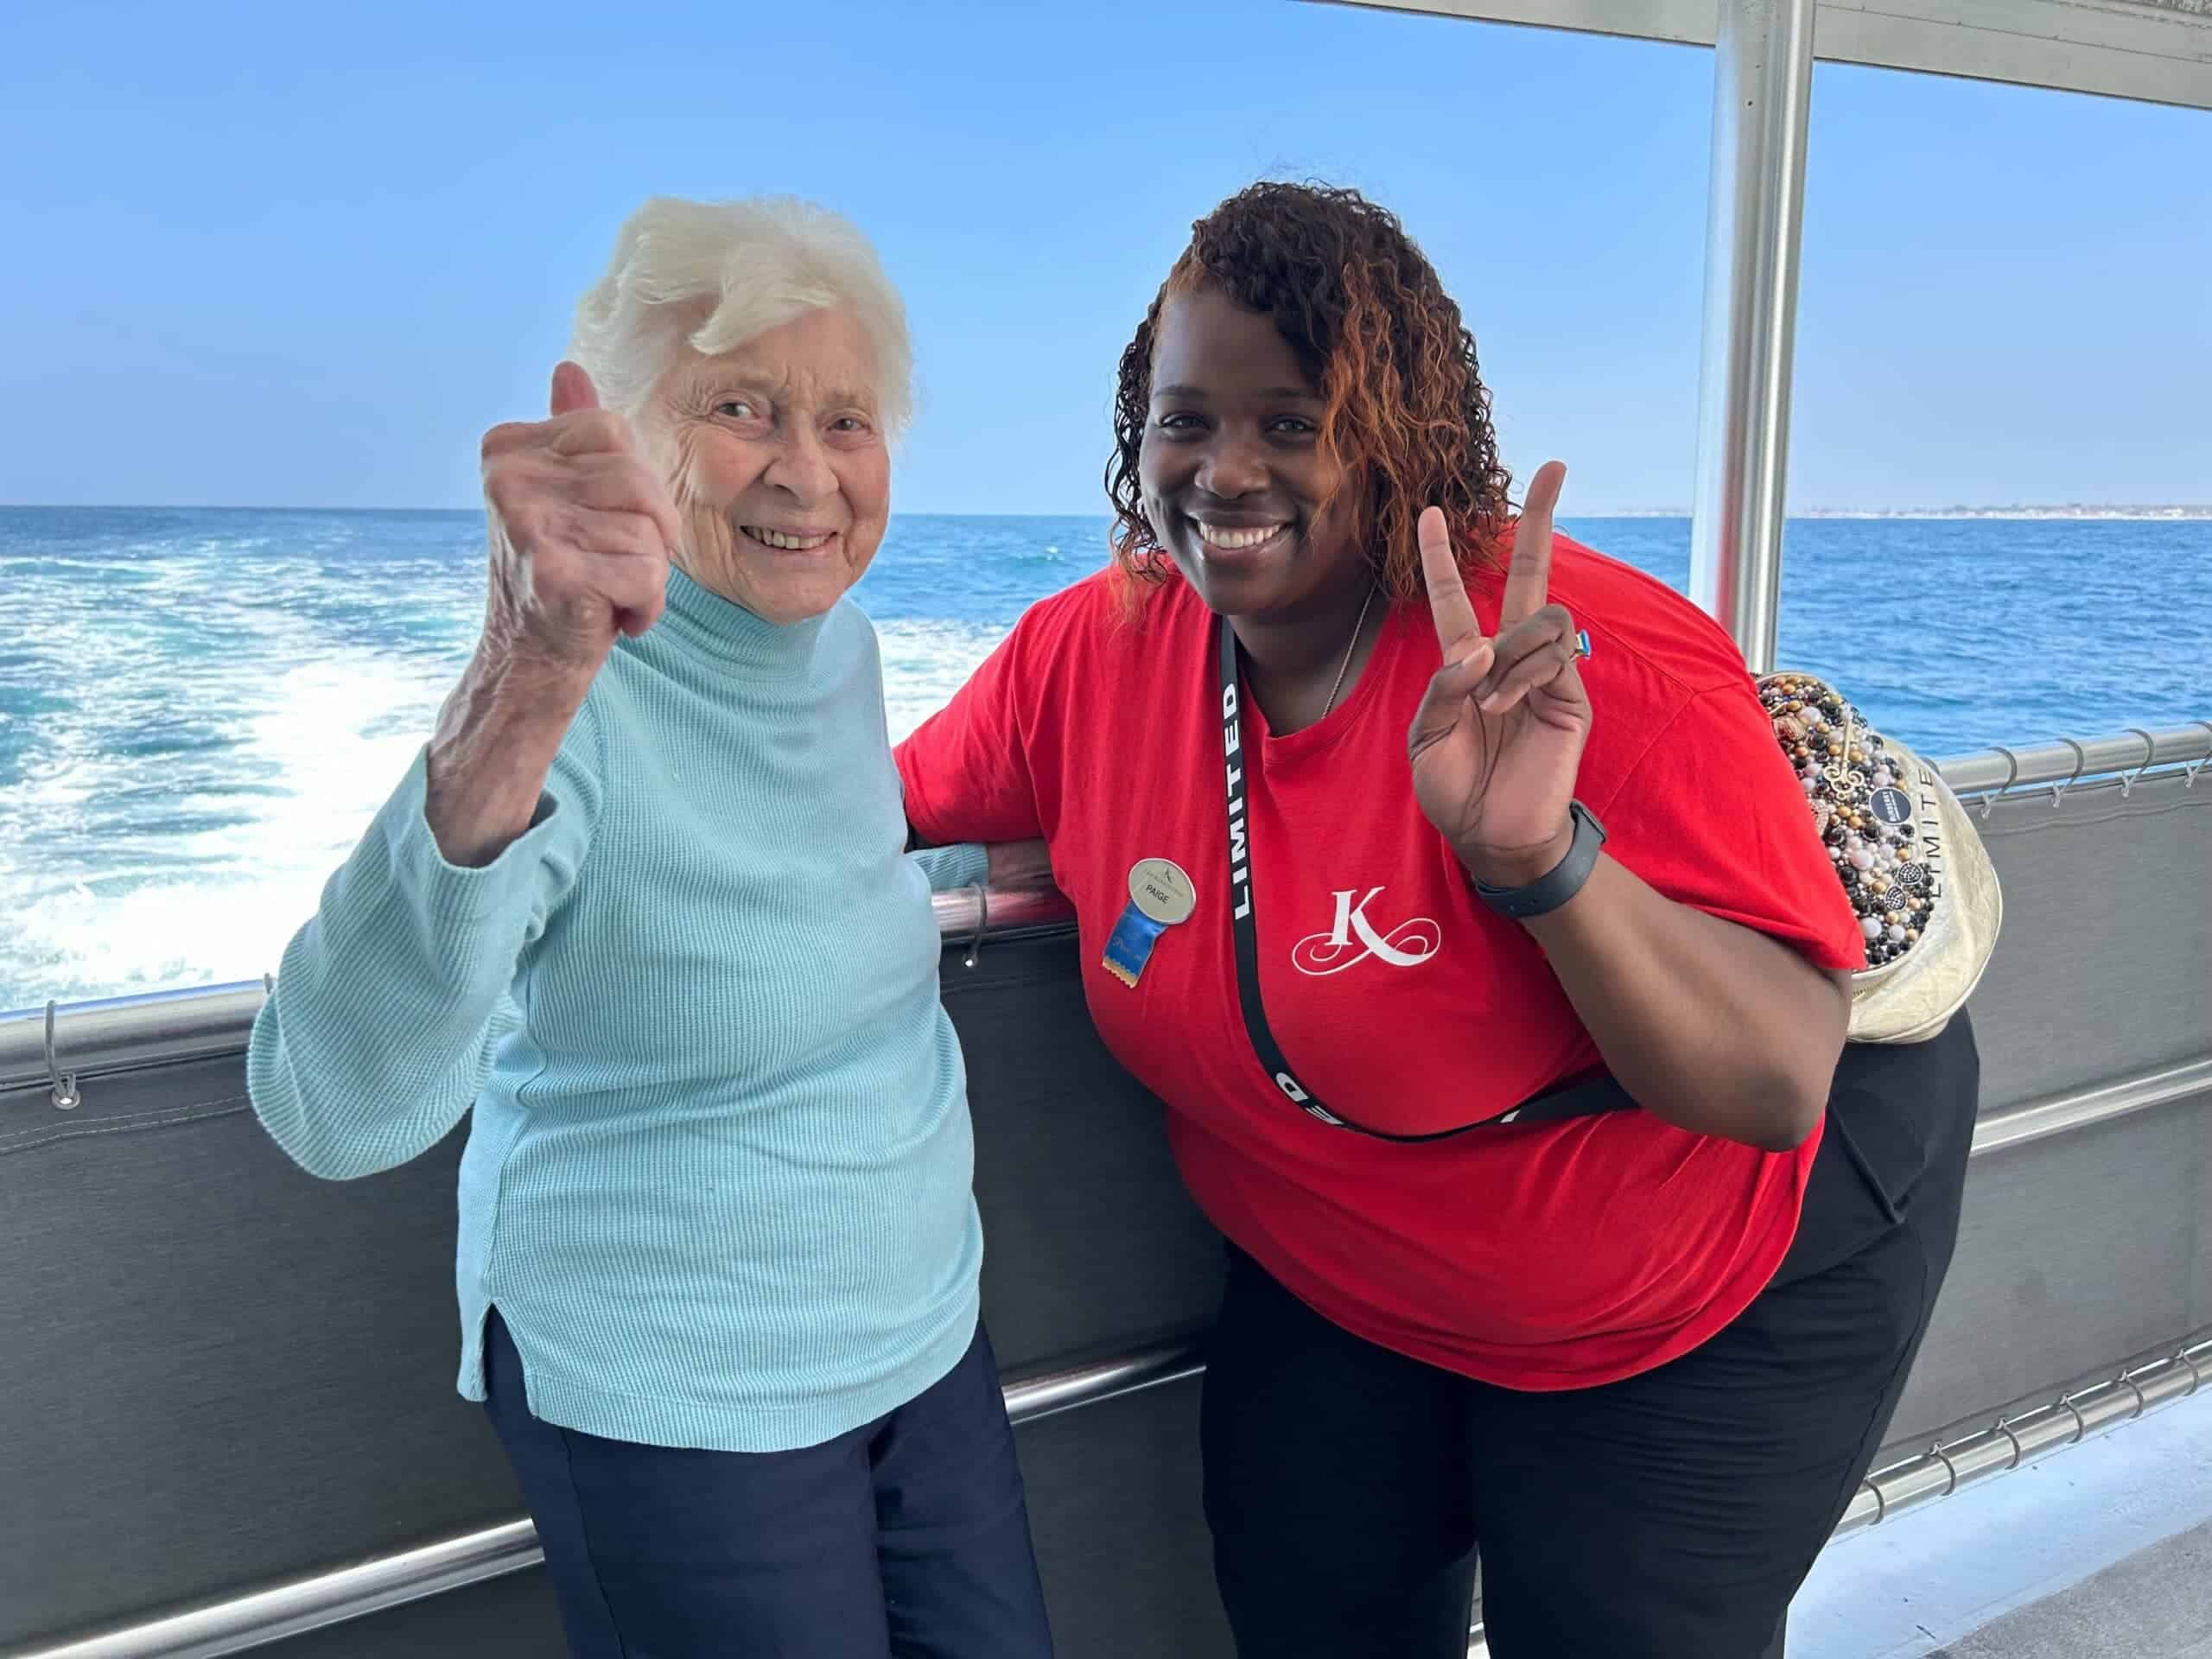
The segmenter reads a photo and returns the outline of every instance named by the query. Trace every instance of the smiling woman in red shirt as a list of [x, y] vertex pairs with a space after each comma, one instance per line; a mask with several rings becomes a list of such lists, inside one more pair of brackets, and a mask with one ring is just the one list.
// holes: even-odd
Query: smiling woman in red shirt
[[1951, 1253], [1973, 1099], [1970, 1031], [1925, 1046], [1964, 1081], [1964, 1112], [1872, 1109], [1872, 1161], [1829, 1120], [1861, 931], [1740, 656], [1721, 629], [1669, 588], [1552, 531], [1563, 469], [1540, 469], [1516, 521], [1471, 338], [1433, 270], [1392, 217], [1351, 192], [1267, 182], [1204, 219], [1122, 359], [1110, 493], [1119, 518], [1113, 567], [1034, 607], [950, 704], [899, 751], [911, 823], [927, 842], [1046, 842], [1054, 880], [1076, 905], [1090, 1010], [1111, 1052], [1162, 1100], [1182, 1175], [1230, 1246], [1230, 1270], [1205, 1387], [1205, 1497], [1224, 1605], [1244, 1656], [1463, 1655], [1478, 1548], [1488, 1641], [1499, 1659], [1573, 1655], [1749, 1659], [1779, 1651], [1785, 1607], [1876, 1450]]

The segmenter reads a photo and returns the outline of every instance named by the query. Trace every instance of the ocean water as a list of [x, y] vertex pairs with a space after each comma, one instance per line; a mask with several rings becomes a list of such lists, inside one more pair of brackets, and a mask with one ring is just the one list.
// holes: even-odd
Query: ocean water
[[[477, 512], [0, 509], [0, 1008], [255, 977], [276, 964], [281, 948], [409, 762], [472, 647], [483, 603], [483, 524]], [[1783, 662], [1833, 677], [1885, 729], [1930, 754], [2212, 717], [2212, 521], [1815, 519], [1789, 525], [1782, 626]], [[907, 517], [898, 518], [858, 595], [881, 633], [894, 738], [939, 707], [1028, 603], [1096, 569], [1105, 556], [1105, 518]], [[1678, 586], [1687, 584], [1689, 526], [1681, 519], [1569, 520], [1570, 532]]]

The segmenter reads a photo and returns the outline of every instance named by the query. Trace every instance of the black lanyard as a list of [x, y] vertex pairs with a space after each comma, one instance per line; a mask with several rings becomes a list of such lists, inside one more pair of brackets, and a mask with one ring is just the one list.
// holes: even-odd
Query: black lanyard
[[1255, 883], [1249, 836], [1247, 780], [1242, 739], [1236, 639], [1226, 620], [1217, 617], [1219, 703], [1223, 722], [1231, 923], [1240, 1001], [1250, 1045], [1263, 1070], [1285, 1097], [1322, 1123], [1382, 1140], [1411, 1143], [1442, 1139], [1482, 1127], [1572, 1118], [1632, 1107], [1636, 1103], [1611, 1076], [1604, 1074], [1563, 1086], [1493, 1116], [1451, 1128], [1416, 1135], [1394, 1134], [1366, 1127], [1324, 1105], [1297, 1077], [1269, 1028], [1259, 985], [1259, 955], [1255, 919]]

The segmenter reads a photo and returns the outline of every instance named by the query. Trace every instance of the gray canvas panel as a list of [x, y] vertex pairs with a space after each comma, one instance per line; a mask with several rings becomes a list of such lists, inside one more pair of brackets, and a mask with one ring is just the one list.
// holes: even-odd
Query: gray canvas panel
[[1211, 1574], [1211, 1548], [1200, 1506], [1198, 1441], [1198, 1381], [1192, 1379], [1027, 1425], [1019, 1433], [1022, 1465], [1058, 1659], [1131, 1659], [1132, 1656], [1174, 1656], [1174, 1659], [1228, 1659], [1232, 1651]]
[[2189, 786], [2177, 778], [2147, 779], [2124, 796], [2117, 785], [2072, 789], [2056, 804], [2050, 789], [2030, 790], [1997, 802], [1988, 820], [1975, 819], [2003, 881], [2006, 915], [1999, 942], [1974, 1006], [1984, 1062], [1984, 1111], [2212, 1053], [2212, 772]]
[[2195, 1164], [2195, 1196], [2189, 1211], [2196, 1235], [2191, 1266], [2190, 1324], [2195, 1330], [2212, 1327], [2212, 1098], [2196, 1103], [2199, 1123], [2199, 1138]]
[[235, 1058], [93, 1082], [79, 1113], [8, 1111], [0, 1181], [0, 1646], [225, 1593], [512, 1517], [520, 1502], [487, 1426], [451, 1389], [457, 1348], [452, 1282], [456, 1139], [400, 1172], [337, 1185], [308, 1178], [278, 1153], [243, 1105], [239, 1064]]
[[[0, 1118], [0, 1328], [33, 1334], [0, 1351], [0, 1646], [147, 1614], [511, 1518], [520, 1502], [480, 1415], [451, 1391], [457, 1349], [451, 1274], [458, 1136], [406, 1167], [356, 1183], [325, 1184], [296, 1171], [267, 1140], [246, 1106], [236, 1058], [92, 1081], [79, 1113], [55, 1114], [40, 1096], [10, 1096]], [[969, 1049], [979, 1135], [977, 1185], [987, 1225], [986, 1308], [1003, 1362], [1015, 1372], [1117, 1351], [1203, 1326], [1218, 1295], [1220, 1247], [1183, 1193], [1166, 1154], [1157, 1105], [1107, 1060], [1084, 1010], [1065, 937], [993, 942], [972, 973], [948, 956], [947, 999]]]
[[[335, 1186], [294, 1171], [245, 1112], [235, 1058], [92, 1082], [79, 1114], [55, 1114], [36, 1093], [0, 1097], [0, 1647], [226, 1592], [510, 1518], [519, 1509], [492, 1437], [449, 1388], [455, 1352], [451, 1278], [454, 1140], [401, 1172]], [[1195, 1328], [1211, 1315], [1219, 1276], [1218, 1248], [1173, 1175], [1154, 1103], [1107, 1060], [1084, 1012], [1070, 944], [1065, 936], [988, 943], [972, 973], [948, 952], [945, 995], [969, 1052], [987, 1232], [986, 1309], [1009, 1370], [1067, 1362]], [[2207, 1120], [2200, 1101], [1995, 1155], [1975, 1167], [1958, 1263], [1893, 1438], [1899, 1443], [2085, 1376], [2212, 1319]], [[2212, 866], [2212, 779], [2192, 792], [2171, 781], [2001, 800], [1982, 828], [2007, 882], [2008, 929], [1976, 1007], [1988, 1082], [1985, 1110], [2204, 1053], [2212, 1024], [2212, 916], [2199, 872]], [[1072, 1643], [1125, 1632], [1122, 1651], [1204, 1651], [1174, 1619], [1216, 1631], [1188, 1433], [1143, 1413], [1195, 1394], [1188, 1385], [1025, 1428], [1022, 1440], [1052, 1599]], [[1154, 1598], [1173, 1612], [1159, 1643], [1129, 1626]]]
[[[1132, 1655], [1173, 1655], [1178, 1659], [1230, 1659], [1231, 1648], [1211, 1579], [1210, 1551], [1199, 1505], [1197, 1451], [1197, 1382], [1188, 1381], [1022, 1427], [1017, 1437], [1058, 1659], [1126, 1659]], [[468, 1656], [468, 1659], [545, 1659], [562, 1651], [550, 1583], [540, 1568], [274, 1644], [271, 1659], [389, 1659], [390, 1655]]]
[[257, 1659], [564, 1659], [566, 1651], [550, 1579], [541, 1567], [472, 1586], [254, 1649]]
[[2078, 1379], [2109, 1377], [2118, 1363], [2198, 1328], [2196, 1269], [2208, 1224], [2198, 1201], [2212, 1123], [2204, 1096], [1979, 1158], [1970, 1168], [1958, 1253], [1890, 1437], [1893, 1444], [1923, 1452], [1934, 1431], [2024, 1399], [2041, 1402]]
[[976, 1190], [985, 1224], [984, 1295], [994, 1346], [1010, 1373], [1128, 1349], [1210, 1325], [1217, 1306], [1224, 1259], [1218, 1239], [1185, 1195], [1166, 1143], [1160, 1105], [1109, 1058], [1089, 1019], [1067, 935], [986, 944], [972, 971], [948, 952], [943, 988], [966, 1055], [976, 1138]]

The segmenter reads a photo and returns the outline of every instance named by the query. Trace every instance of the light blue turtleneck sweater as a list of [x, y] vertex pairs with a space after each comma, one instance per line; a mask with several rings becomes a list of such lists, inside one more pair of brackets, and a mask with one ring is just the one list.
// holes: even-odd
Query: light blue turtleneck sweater
[[480, 1343], [487, 1307], [497, 1304], [521, 1354], [531, 1410], [545, 1421], [606, 1437], [664, 1446], [763, 1452], [821, 1443], [907, 1402], [950, 1370], [973, 1338], [981, 1250], [962, 1056], [938, 995], [938, 940], [927, 893], [983, 879], [980, 848], [909, 855], [872, 626], [849, 601], [797, 626], [772, 626], [671, 570], [663, 620], [611, 654], [559, 753], [532, 829], [482, 869], [448, 864], [426, 825], [420, 756], [293, 941], [251, 1038], [247, 1075], [254, 1107], [276, 1142], [311, 1173], [338, 1179], [383, 1171], [423, 1153], [474, 1108], [459, 1189], [460, 1391], [483, 1399]]

